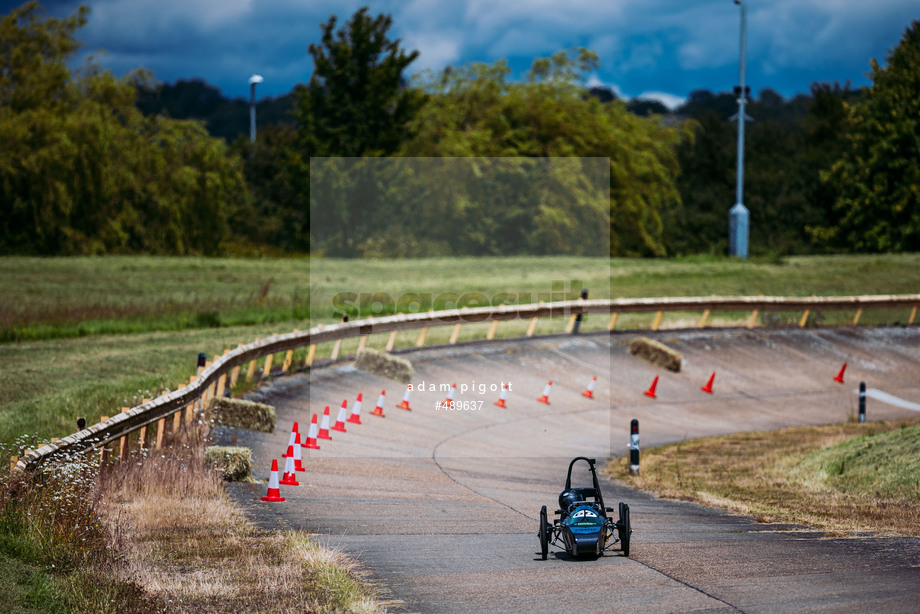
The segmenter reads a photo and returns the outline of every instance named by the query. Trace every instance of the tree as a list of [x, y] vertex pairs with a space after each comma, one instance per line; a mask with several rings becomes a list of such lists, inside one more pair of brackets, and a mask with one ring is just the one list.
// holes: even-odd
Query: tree
[[852, 126], [847, 145], [824, 179], [838, 192], [833, 212], [838, 218], [836, 223], [812, 230], [816, 239], [840, 250], [879, 252], [920, 250], [920, 21], [915, 20], [906, 30], [901, 40], [887, 59], [889, 65], [882, 67], [874, 58], [871, 62], [873, 85], [855, 105], [849, 105]]
[[[509, 242], [525, 253], [596, 253], [600, 244], [613, 255], [664, 255], [662, 216], [680, 203], [675, 184], [678, 168], [674, 148], [687, 131], [629, 113], [623, 101], [600, 102], [595, 96], [586, 96], [585, 77], [597, 63], [597, 56], [588, 50], [579, 49], [536, 60], [521, 82], [510, 81], [507, 63], [473, 64], [423, 76], [420, 84], [429, 99], [412, 124], [416, 133], [401, 151], [405, 156], [488, 157], [522, 157], [542, 159], [547, 172], [535, 175], [544, 178], [546, 191], [529, 192], [524, 181], [517, 198], [488, 199], [483, 195], [448, 199], [449, 208], [439, 213], [439, 219], [450, 221], [447, 228], [476, 228], [478, 232], [464, 237], [466, 253], [492, 253]], [[528, 177], [527, 163], [521, 162], [518, 169], [506, 168], [508, 176]], [[591, 159], [610, 158], [602, 177]], [[609, 185], [609, 191], [597, 198], [592, 186]], [[541, 193], [553, 194], [552, 198], [540, 198]], [[452, 185], [446, 176], [442, 185]]]
[[346, 157], [392, 155], [407, 136], [407, 124], [422, 102], [417, 91], [404, 87], [403, 71], [419, 56], [417, 51], [406, 53], [400, 46], [400, 40], [390, 40], [387, 35], [393, 19], [383, 13], [372, 19], [365, 7], [358, 10], [344, 26], [336, 32], [337, 18], [333, 15], [322, 27], [321, 44], [311, 43], [308, 50], [314, 61], [314, 71], [307, 86], [301, 90], [296, 106], [296, 115], [300, 123], [302, 142], [310, 157], [342, 156]]
[[82, 8], [67, 19], [44, 18], [36, 2], [29, 2], [0, 21], [0, 253], [66, 254], [127, 252], [216, 254], [228, 234], [227, 212], [246, 196], [239, 160], [228, 155], [223, 142], [208, 136], [200, 122], [180, 121], [155, 116], [146, 118], [135, 107], [136, 85], [150, 78], [142, 72], [118, 79], [91, 62], [73, 74], [66, 64], [78, 47], [74, 32], [86, 22], [87, 11]]

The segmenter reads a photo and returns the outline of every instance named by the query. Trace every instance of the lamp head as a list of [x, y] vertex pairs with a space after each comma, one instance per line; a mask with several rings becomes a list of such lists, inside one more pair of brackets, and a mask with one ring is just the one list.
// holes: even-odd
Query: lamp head
[[252, 84], [257, 84], [263, 82], [263, 77], [259, 75], [252, 75], [249, 79], [249, 83]]

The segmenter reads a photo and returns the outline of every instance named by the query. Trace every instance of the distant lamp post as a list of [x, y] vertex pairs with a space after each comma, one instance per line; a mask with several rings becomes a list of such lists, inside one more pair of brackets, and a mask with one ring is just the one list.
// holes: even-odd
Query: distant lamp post
[[736, 203], [730, 210], [729, 221], [729, 255], [747, 259], [748, 253], [749, 225], [749, 212], [743, 203], [744, 132], [747, 118], [745, 111], [745, 104], [749, 89], [745, 83], [746, 43], [746, 6], [743, 0], [734, 0], [734, 4], [741, 6], [741, 19], [739, 69], [739, 85], [735, 87], [739, 108], [737, 117], [738, 125]]
[[263, 82], [263, 77], [259, 75], [253, 75], [249, 78], [250, 90], [250, 138], [251, 142], [255, 142], [256, 138], [256, 84]]

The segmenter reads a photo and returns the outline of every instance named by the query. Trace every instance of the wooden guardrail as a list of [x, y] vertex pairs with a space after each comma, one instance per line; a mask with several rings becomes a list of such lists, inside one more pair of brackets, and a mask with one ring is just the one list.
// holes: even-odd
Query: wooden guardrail
[[852, 324], [857, 324], [865, 308], [911, 308], [908, 325], [915, 321], [920, 303], [920, 294], [836, 297], [687, 297], [566, 301], [553, 303], [455, 309], [424, 313], [402, 314], [317, 327], [262, 339], [227, 352], [206, 366], [187, 386], [143, 403], [61, 439], [28, 452], [16, 462], [16, 469], [34, 470], [44, 463], [101, 448], [121, 439], [123, 454], [126, 437], [138, 431], [144, 432], [155, 424], [157, 443], [161, 442], [170, 416], [176, 429], [183, 413], [189, 418], [194, 407], [222, 394], [229, 378], [232, 387], [244, 364], [249, 363], [247, 377], [253, 377], [257, 359], [266, 358], [263, 374], [270, 373], [272, 356], [286, 351], [282, 369], [287, 372], [294, 349], [310, 347], [304, 366], [312, 365], [317, 344], [334, 342], [331, 360], [337, 360], [342, 340], [360, 336], [359, 348], [364, 346], [369, 335], [391, 332], [386, 349], [393, 350], [397, 331], [422, 329], [415, 346], [423, 347], [429, 327], [454, 325], [449, 343], [456, 343], [462, 324], [492, 321], [486, 339], [493, 339], [500, 320], [530, 319], [526, 336], [532, 336], [539, 318], [569, 316], [569, 329], [579, 314], [611, 314], [607, 329], [614, 330], [618, 314], [656, 312], [651, 328], [657, 330], [664, 312], [685, 311], [703, 311], [698, 326], [706, 326], [711, 311], [751, 311], [746, 325], [753, 326], [759, 313], [770, 311], [803, 311], [800, 326], [806, 325], [809, 313], [814, 310], [856, 310]]

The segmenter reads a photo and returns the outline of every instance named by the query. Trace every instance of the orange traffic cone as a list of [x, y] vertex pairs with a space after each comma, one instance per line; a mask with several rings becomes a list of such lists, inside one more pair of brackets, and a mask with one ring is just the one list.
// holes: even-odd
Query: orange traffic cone
[[715, 370], [710, 377], [708, 381], [705, 386], [701, 387], [701, 390], [712, 395], [713, 391], [712, 386], [713, 384], [716, 373], [715, 374]]
[[330, 419], [329, 412], [329, 406], [325, 406], [325, 408], [320, 425], [319, 431], [317, 437], [321, 439], [331, 440], [331, 436], [329, 432], [329, 423]]
[[454, 408], [453, 407], [456, 389], [456, 382], [451, 387], [448, 392], [447, 398], [445, 400], [442, 404], [442, 406], [448, 409]]
[[289, 446], [285, 464], [285, 471], [279, 484], [291, 485], [296, 486], [300, 484], [296, 481], [295, 471], [293, 446]]
[[411, 385], [407, 386], [407, 387], [402, 400], [396, 407], [399, 408], [411, 411], [409, 403], [410, 398], [412, 390], [411, 389]]
[[506, 401], [508, 386], [503, 384], [498, 401], [494, 403], [494, 405], [503, 408], [507, 408]]
[[552, 381], [550, 381], [545, 385], [542, 396], [537, 401], [548, 405], [550, 404], [549, 398], [550, 390], [551, 392]]
[[295, 442], [293, 446], [290, 446], [293, 448], [294, 470], [297, 471], [306, 471], [302, 464], [302, 446], [299, 433], [297, 433]]
[[362, 404], [362, 393], [358, 393], [357, 399], [352, 408], [352, 412], [347, 421], [351, 423], [362, 424], [360, 417], [361, 408]]
[[588, 385], [586, 389], [581, 395], [587, 398], [594, 399], [594, 394], [593, 393], [596, 385], [597, 377], [598, 376], [594, 376], [592, 380]]
[[302, 446], [309, 449], [314, 449], [319, 450], [320, 448], [317, 441], [318, 432], [317, 421], [317, 414], [313, 413], [311, 422], [308, 433], [306, 443]]
[[336, 430], [342, 432], [347, 432], [345, 427], [345, 423], [347, 408], [347, 398], [343, 403], [338, 413], [337, 419], [335, 425], [332, 426], [332, 430]]
[[279, 480], [278, 475], [278, 464], [277, 459], [273, 459], [268, 488], [267, 495], [262, 497], [262, 501], [277, 502], [282, 502], [286, 499], [280, 496]]
[[[288, 446], [290, 447], [294, 444], [296, 435], [298, 435], [298, 423], [294, 421], [294, 426], [290, 434]], [[283, 459], [287, 457], [287, 451], [282, 455]]]
[[383, 411], [383, 407], [385, 402], [385, 390], [382, 390], [380, 395], [378, 398], [377, 404], [370, 414], [381, 417], [386, 417]]
[[847, 362], [844, 362], [839, 372], [833, 379], [837, 382], [843, 384], [844, 382], [844, 373], [847, 367]]
[[656, 393], [656, 389], [658, 382], [660, 376], [656, 375], [653, 380], [651, 385], [648, 390], [644, 392], [645, 395], [652, 398], [657, 398]]

